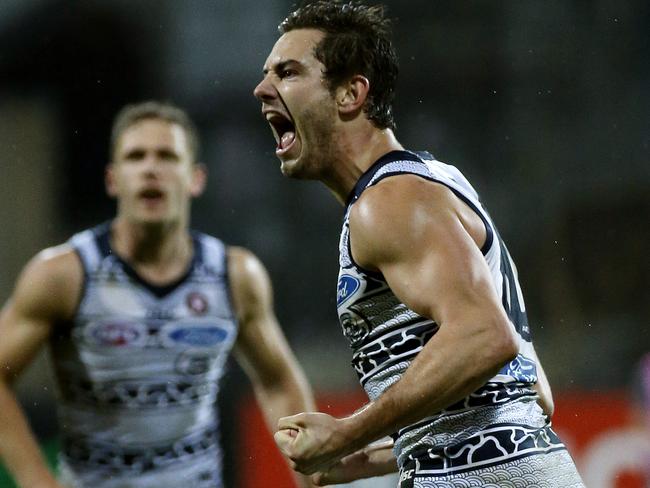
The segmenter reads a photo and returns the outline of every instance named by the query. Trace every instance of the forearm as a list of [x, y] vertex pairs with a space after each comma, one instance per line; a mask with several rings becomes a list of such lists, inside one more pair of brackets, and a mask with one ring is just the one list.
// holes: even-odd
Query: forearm
[[0, 379], [0, 456], [8, 469], [15, 479], [18, 485], [24, 488], [42, 488], [56, 486], [56, 482], [43, 457], [25, 416], [13, 392], [5, 382]]
[[[315, 411], [316, 407], [312, 392], [305, 379], [301, 377], [289, 378], [274, 384], [259, 385], [254, 385], [254, 389], [258, 403], [264, 415], [269, 430], [272, 434], [278, 429], [278, 421], [280, 418], [298, 413]], [[293, 473], [296, 484], [301, 488], [313, 488], [313, 484], [310, 477], [297, 473]]]
[[507, 345], [507, 338], [503, 346], [491, 340], [499, 338], [491, 332], [490, 327], [476, 328], [473, 333], [460, 335], [452, 329], [460, 324], [449, 324], [440, 329], [413, 361], [400, 380], [383, 393], [380, 397], [349, 417], [342, 419], [342, 437], [347, 445], [345, 454], [358, 449], [380, 438], [394, 433], [400, 429], [426, 418], [461, 400], [478, 389], [497, 373], [502, 366], [512, 358], [512, 348]]
[[258, 404], [263, 413], [268, 427], [271, 432], [275, 432], [280, 418], [303, 412], [310, 412], [316, 410], [315, 400], [311, 389], [303, 378], [299, 378], [289, 377], [269, 383], [262, 383], [252, 384]]

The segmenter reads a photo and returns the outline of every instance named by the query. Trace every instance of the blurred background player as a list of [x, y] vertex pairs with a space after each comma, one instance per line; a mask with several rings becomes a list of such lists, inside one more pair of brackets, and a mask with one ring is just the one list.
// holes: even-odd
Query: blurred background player
[[[357, 3], [316, 1], [291, 13], [280, 26], [281, 35], [264, 64], [264, 78], [254, 90], [277, 141], [276, 153], [285, 176], [322, 181], [346, 208], [341, 236], [337, 305], [341, 326], [353, 352], [352, 363], [371, 402], [349, 417], [338, 418], [322, 413], [307, 413], [281, 419], [275, 440], [299, 473], [315, 473], [319, 482], [335, 483], [382, 474], [400, 467], [400, 487], [450, 487], [487, 484], [577, 488], [583, 485], [568, 451], [549, 425], [554, 403], [533, 345], [515, 265], [475, 190], [455, 167], [442, 163], [428, 153], [407, 151], [395, 137], [392, 109], [398, 62], [390, 40], [390, 24], [381, 6], [370, 7]], [[368, 444], [390, 434], [395, 442], [367, 448]]]
[[[147, 102], [125, 107], [115, 118], [111, 143], [111, 161], [106, 170], [106, 192], [117, 200], [117, 216], [112, 221], [73, 236], [67, 243], [41, 252], [26, 266], [0, 316], [0, 455], [21, 487], [222, 487], [218, 421], [215, 403], [224, 364], [232, 349], [252, 381], [256, 396], [271, 428], [275, 428], [279, 417], [314, 408], [312, 393], [278, 325], [273, 309], [271, 284], [262, 263], [246, 249], [227, 246], [217, 238], [189, 230], [190, 201], [204, 190], [206, 171], [198, 161], [197, 131], [184, 111], [167, 103]], [[49, 471], [9, 384], [47, 343], [50, 347], [60, 394], [58, 413], [62, 442], [60, 458], [61, 479], [59, 483]], [[306, 478], [300, 478], [302, 486], [311, 485]]]

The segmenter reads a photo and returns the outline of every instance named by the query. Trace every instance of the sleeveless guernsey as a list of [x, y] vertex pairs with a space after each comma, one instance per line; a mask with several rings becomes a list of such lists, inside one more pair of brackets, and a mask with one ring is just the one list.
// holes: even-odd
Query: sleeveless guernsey
[[[352, 364], [369, 398], [373, 401], [399, 380], [414, 358], [438, 329], [437, 323], [412, 311], [395, 296], [381, 274], [363, 269], [353, 261], [350, 244], [349, 219], [351, 208], [364, 191], [384, 178], [410, 173], [446, 186], [483, 220], [487, 236], [482, 252], [491, 273], [492, 281], [505, 309], [519, 336], [519, 354], [483, 386], [463, 400], [394, 433], [394, 449], [401, 471], [401, 486], [435, 487], [472, 486], [501, 486], [498, 481], [510, 482], [506, 486], [578, 487], [582, 485], [564, 445], [552, 430], [536, 401], [538, 397], [532, 387], [537, 380], [531, 334], [515, 266], [489, 215], [482, 205], [475, 190], [456, 168], [436, 160], [429, 154], [395, 150], [379, 159], [358, 181], [347, 202], [340, 242], [340, 267], [337, 295], [337, 309], [343, 332], [352, 349]], [[546, 475], [545, 484], [525, 484]], [[530, 477], [517, 484], [518, 472]], [[488, 480], [497, 481], [496, 485], [489, 485]], [[524, 465], [522, 469], [512, 467]]]
[[58, 415], [62, 438], [60, 461], [62, 481], [70, 486], [101, 488], [221, 487], [221, 455], [218, 436], [218, 413], [215, 403], [225, 362], [236, 336], [237, 326], [229, 295], [225, 245], [217, 239], [200, 233], [192, 233], [194, 256], [186, 275], [176, 283], [165, 287], [152, 286], [141, 279], [129, 265], [112, 252], [109, 241], [109, 224], [74, 235], [69, 241], [80, 257], [84, 271], [84, 286], [78, 310], [69, 331], [52, 338], [52, 351], [60, 397]]

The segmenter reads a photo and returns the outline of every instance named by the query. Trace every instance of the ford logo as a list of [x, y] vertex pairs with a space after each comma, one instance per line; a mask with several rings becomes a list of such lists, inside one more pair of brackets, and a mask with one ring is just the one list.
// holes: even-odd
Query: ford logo
[[337, 306], [339, 306], [349, 299], [360, 287], [360, 280], [350, 275], [342, 275], [339, 279], [338, 283], [337, 292]]
[[228, 332], [221, 328], [215, 326], [207, 327], [191, 327], [189, 326], [176, 329], [169, 334], [169, 338], [178, 343], [181, 343], [193, 346], [212, 346], [224, 341], [228, 337]]

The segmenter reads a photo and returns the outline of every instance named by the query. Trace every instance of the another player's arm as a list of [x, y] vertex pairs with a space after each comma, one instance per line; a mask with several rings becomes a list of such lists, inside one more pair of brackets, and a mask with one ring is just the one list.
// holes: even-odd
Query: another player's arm
[[29, 364], [46, 341], [55, 325], [68, 319], [72, 314], [81, 289], [82, 271], [80, 263], [73, 251], [65, 247], [42, 251], [25, 268], [19, 278], [12, 296], [3, 307], [0, 317], [0, 400], [0, 456], [20, 487], [51, 488], [60, 487], [44, 461], [34, 435], [11, 387], [11, 383], [24, 368]]
[[398, 467], [393, 451], [393, 441], [389, 440], [372, 444], [343, 458], [324, 472], [316, 472], [312, 478], [316, 485], [321, 486], [348, 483], [360, 479], [386, 475], [397, 471]]
[[276, 440], [299, 471], [307, 473], [326, 469], [334, 461], [382, 437], [420, 420], [462, 399], [483, 385], [518, 353], [518, 342], [514, 330], [496, 294], [488, 267], [480, 249], [486, 231], [478, 216], [445, 187], [414, 176], [405, 175], [386, 179], [365, 192], [351, 211], [350, 230], [352, 253], [357, 263], [382, 273], [395, 295], [414, 311], [437, 322], [440, 328], [413, 361], [401, 379], [377, 399], [349, 417], [334, 419], [324, 414], [305, 414], [282, 420], [281, 427], [305, 430], [309, 436], [298, 435], [294, 441], [276, 435]]
[[538, 379], [534, 386], [535, 389], [539, 396], [538, 403], [542, 408], [545, 414], [550, 421], [554, 412], [554, 402], [550, 385], [545, 372], [535, 350], [533, 348], [533, 358], [537, 365], [537, 375]]
[[[231, 247], [229, 251], [229, 272], [232, 297], [239, 323], [239, 331], [234, 350], [234, 354], [250, 379], [259, 405], [264, 414], [269, 430], [275, 432], [280, 418], [301, 412], [315, 411], [314, 396], [302, 370], [289, 346], [276, 318], [273, 307], [273, 294], [271, 282], [263, 265], [253, 254], [243, 248]], [[308, 479], [299, 480], [303, 486], [312, 486]]]

